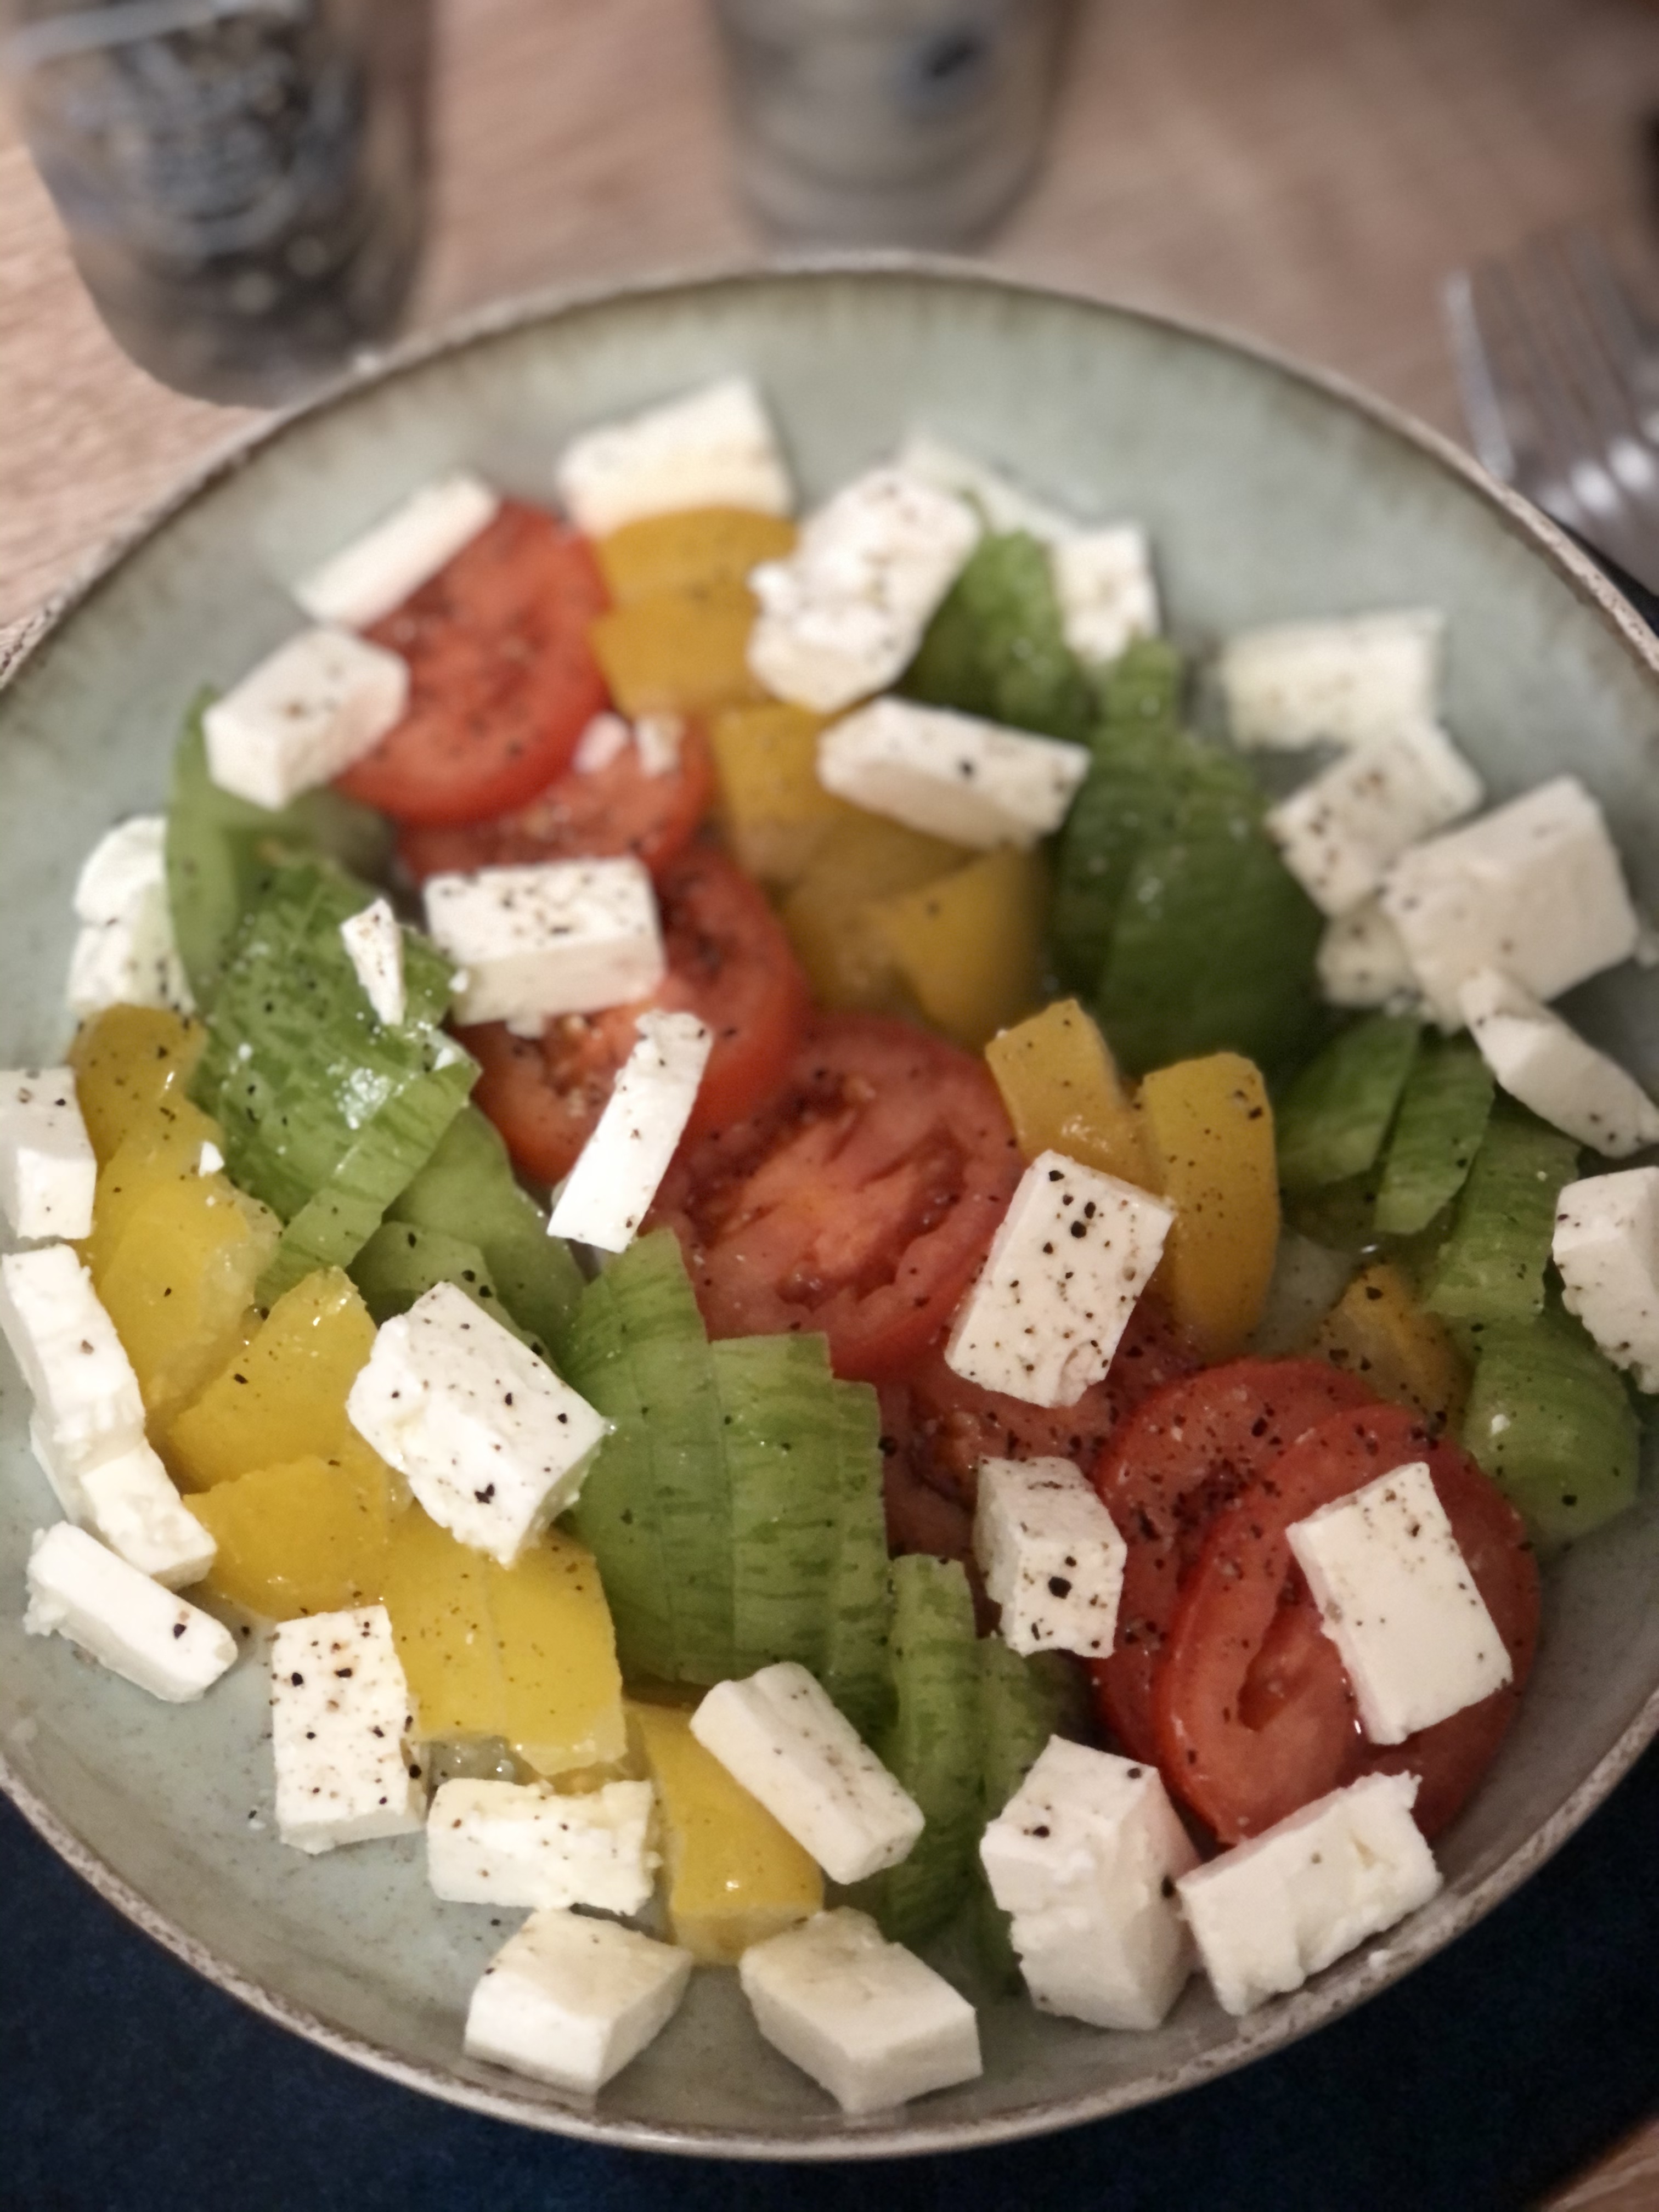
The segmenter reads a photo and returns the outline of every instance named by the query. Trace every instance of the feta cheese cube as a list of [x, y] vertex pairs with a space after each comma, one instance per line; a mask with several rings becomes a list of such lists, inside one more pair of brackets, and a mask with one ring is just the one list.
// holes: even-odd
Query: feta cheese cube
[[143, 1407], [136, 1376], [109, 1316], [96, 1296], [90, 1275], [68, 1243], [55, 1243], [0, 1259], [0, 1325], [36, 1401], [39, 1426], [65, 1485], [72, 1488], [89, 1468], [135, 1449], [144, 1439]]
[[347, 1416], [368, 1443], [404, 1477], [425, 1512], [460, 1540], [510, 1566], [526, 1545], [575, 1500], [589, 1462], [611, 1425], [529, 1349], [453, 1284], [440, 1283], [423, 1294], [406, 1313], [383, 1324], [347, 1398]]
[[423, 1825], [422, 1788], [406, 1761], [403, 1742], [413, 1722], [408, 1687], [386, 1607], [378, 1605], [285, 1621], [276, 1628], [271, 1654], [271, 1703], [277, 1825], [283, 1842], [314, 1856], [344, 1844], [411, 1832]]
[[1050, 546], [1078, 535], [1080, 526], [1071, 516], [1032, 497], [995, 469], [927, 432], [913, 432], [904, 439], [892, 465], [902, 473], [940, 492], [951, 495], [979, 510], [988, 530], [1000, 533], [1022, 531]]
[[981, 533], [977, 519], [963, 502], [890, 468], [879, 468], [847, 485], [806, 522], [793, 556], [755, 568], [748, 580], [761, 606], [748, 646], [748, 665], [757, 678], [777, 696], [825, 714], [835, 714], [892, 682], [913, 658], [929, 620], [969, 557]]
[[1135, 1304], [1152, 1276], [1176, 1213], [1151, 1194], [1050, 1151], [1030, 1164], [993, 1241], [983, 1269], [956, 1316], [945, 1348], [946, 1364], [964, 1378], [1036, 1405], [1070, 1406], [1105, 1374]]
[[582, 1905], [622, 1914], [635, 1913], [651, 1899], [658, 1855], [647, 1847], [654, 1793], [649, 1782], [614, 1781], [587, 1795], [558, 1795], [547, 1787], [489, 1779], [453, 1779], [442, 1784], [434, 1796], [426, 1826], [428, 1880], [436, 1896], [447, 1901], [550, 1910]]
[[501, 1019], [534, 1033], [552, 1015], [594, 1012], [647, 997], [662, 979], [665, 963], [651, 878], [640, 861], [626, 857], [486, 868], [470, 874], [439, 874], [423, 890], [428, 927], [437, 944], [465, 970], [455, 1015], [463, 1024]]
[[235, 1639], [222, 1624], [117, 1557], [84, 1530], [66, 1522], [34, 1534], [27, 1572], [29, 1601], [23, 1626], [28, 1634], [61, 1634], [115, 1674], [166, 1702], [196, 1700], [233, 1664], [238, 1653]]
[[1417, 609], [1267, 626], [1238, 634], [1224, 642], [1217, 670], [1235, 742], [1246, 748], [1298, 749], [1322, 741], [1352, 746], [1389, 735], [1402, 726], [1437, 720], [1444, 617], [1434, 610]]
[[1546, 1001], [1633, 953], [1640, 931], [1600, 807], [1576, 778], [1562, 775], [1469, 824], [1408, 848], [1389, 868], [1381, 895], [1382, 910], [1403, 939], [1417, 981], [1436, 1019], [1450, 1030], [1463, 1021], [1456, 997], [1462, 983], [1482, 968], [1497, 967]]
[[1152, 2029], [1164, 2021], [1195, 1964], [1191, 1937], [1174, 1901], [1173, 1882], [1197, 1863], [1197, 1855], [1155, 1769], [1054, 1737], [1038, 1758], [1020, 1789], [984, 1832], [980, 1854], [996, 1903], [1012, 1916], [1012, 1939], [1036, 2008], [1118, 2029]]
[[872, 1919], [860, 1911], [841, 1907], [745, 1949], [738, 1963], [738, 1978], [762, 2035], [853, 2115], [886, 2110], [932, 2091], [979, 2078], [983, 2070], [974, 2008], [939, 1975], [902, 1946], [884, 1941]]
[[313, 623], [350, 629], [366, 629], [390, 612], [440, 571], [494, 519], [501, 501], [494, 489], [472, 472], [461, 469], [414, 489], [386, 516], [293, 585], [293, 596]]
[[89, 1529], [113, 1553], [167, 1589], [179, 1589], [203, 1578], [217, 1553], [215, 1540], [182, 1501], [157, 1454], [147, 1441], [79, 1474], [58, 1463], [49, 1431], [38, 1415], [31, 1421], [30, 1447], [68, 1517]]
[[750, 379], [732, 375], [684, 397], [581, 434], [567, 445], [555, 470], [555, 483], [564, 507], [580, 531], [601, 537], [641, 517], [704, 507], [726, 507], [787, 516], [795, 503], [789, 474], [762, 399]]
[[1483, 969], [1467, 979], [1458, 990], [1457, 1005], [1483, 1057], [1500, 1085], [1544, 1120], [1607, 1157], [1621, 1158], [1659, 1139], [1659, 1109], [1643, 1088], [1611, 1058], [1595, 1049], [1530, 993], [1495, 969]]
[[392, 1028], [402, 1024], [407, 1008], [402, 932], [388, 900], [382, 896], [340, 924], [340, 933], [354, 969], [379, 1022]]
[[1564, 1284], [1564, 1301], [1615, 1366], [1632, 1370], [1640, 1390], [1659, 1392], [1659, 1168], [1646, 1167], [1578, 1180], [1564, 1187], [1558, 1199], [1552, 1253]]
[[817, 779], [827, 790], [860, 806], [960, 845], [982, 849], [1011, 845], [1024, 850], [1059, 826], [1089, 767], [1090, 755], [1084, 746], [1016, 732], [977, 718], [894, 698], [881, 698], [827, 728], [817, 739]]
[[1350, 911], [1376, 891], [1390, 863], [1413, 842], [1474, 809], [1484, 797], [1481, 781], [1439, 729], [1425, 722], [1403, 726], [1391, 735], [1357, 745], [1285, 800], [1269, 809], [1265, 821], [1289, 869], [1323, 913], [1334, 916]]
[[1318, 946], [1316, 964], [1322, 991], [1328, 1003], [1342, 1007], [1404, 1009], [1418, 1002], [1416, 979], [1402, 939], [1376, 898], [1370, 898], [1328, 923]]
[[1295, 1990], [1310, 1976], [1428, 1901], [1441, 1887], [1441, 1875], [1410, 1812], [1419, 1784], [1415, 1774], [1372, 1774], [1314, 1802], [1265, 1832], [1177, 1879], [1176, 1891], [1220, 2005], [1232, 2015], [1243, 2015], [1270, 1996]]
[[15, 1234], [24, 1238], [82, 1238], [90, 1233], [98, 1165], [78, 1103], [74, 1071], [65, 1067], [0, 1072], [0, 1209]]
[[1039, 1456], [1026, 1462], [990, 1458], [979, 1462], [973, 1545], [990, 1596], [1000, 1609], [1000, 1635], [1021, 1655], [1052, 1648], [1086, 1656], [1105, 1655], [1112, 1647], [1127, 1554], [1126, 1542], [1087, 1479], [1069, 1459]]
[[707, 1692], [690, 1720], [691, 1733], [837, 1883], [848, 1885], [901, 1862], [908, 1855], [925, 1824], [921, 1808], [863, 1741], [807, 1669], [786, 1661], [763, 1668], [744, 1680], [724, 1680]]
[[1050, 568], [1066, 644], [1084, 661], [1102, 664], [1116, 659], [1133, 640], [1157, 635], [1162, 623], [1158, 595], [1146, 533], [1137, 525], [1123, 524], [1079, 532], [1060, 542], [1050, 551]]
[[465, 2053], [564, 2089], [596, 2093], [654, 2039], [675, 2012], [687, 1987], [692, 1962], [690, 1954], [607, 1920], [556, 1910], [534, 1912], [496, 1954], [473, 1990], [465, 2030]]
[[638, 1040], [617, 1079], [610, 1098], [559, 1195], [549, 1223], [549, 1232], [608, 1252], [621, 1252], [631, 1243], [653, 1199], [690, 1116], [714, 1041], [712, 1030], [691, 1013], [653, 1012], [637, 1018]]
[[193, 1002], [174, 940], [165, 867], [165, 818], [154, 816], [133, 817], [106, 834], [88, 857], [77, 880], [73, 908], [81, 925], [72, 954], [67, 994], [70, 1012], [82, 1019], [118, 1003], [191, 1012]]
[[203, 1142], [198, 1153], [197, 1173], [203, 1177], [210, 1176], [222, 1171], [225, 1165], [224, 1157], [219, 1147], [210, 1139]]
[[318, 627], [289, 638], [206, 710], [203, 719], [210, 776], [218, 787], [258, 806], [279, 811], [304, 792], [331, 781], [365, 756], [400, 719], [408, 700], [410, 670], [400, 656], [340, 629]]
[[1353, 1687], [1364, 1732], [1375, 1743], [1392, 1746], [1491, 1695], [1513, 1680], [1510, 1656], [1468, 1567], [1424, 1460], [1388, 1471], [1349, 1496], [1334, 1500], [1288, 1528], [1289, 1543]]

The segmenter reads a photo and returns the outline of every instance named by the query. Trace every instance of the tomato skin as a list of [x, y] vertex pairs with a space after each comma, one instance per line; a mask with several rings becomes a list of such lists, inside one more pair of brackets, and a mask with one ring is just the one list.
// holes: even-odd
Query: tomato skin
[[1194, 1374], [1147, 1397], [1116, 1431], [1092, 1468], [1091, 1479], [1128, 1545], [1115, 1649], [1108, 1659], [1090, 1662], [1100, 1715], [1130, 1758], [1155, 1763], [1158, 1747], [1152, 1717], [1153, 1685], [1161, 1668], [1182, 1579], [1195, 1561], [1213, 1516], [1268, 1469], [1288, 1444], [1332, 1413], [1370, 1403], [1373, 1395], [1364, 1385], [1323, 1361], [1245, 1358]]
[[[1423, 1778], [1414, 1817], [1431, 1835], [1455, 1814], [1480, 1777], [1507, 1729], [1529, 1671], [1536, 1636], [1539, 1601], [1537, 1571], [1519, 1518], [1489, 1480], [1453, 1444], [1431, 1441], [1413, 1413], [1391, 1405], [1335, 1414], [1304, 1434], [1211, 1525], [1200, 1557], [1184, 1583], [1152, 1703], [1160, 1766], [1169, 1787], [1227, 1844], [1244, 1840], [1329, 1790], [1372, 1771], [1415, 1771]], [[1510, 1650], [1515, 1676], [1508, 1688], [1395, 1747], [1374, 1747], [1362, 1736], [1348, 1677], [1294, 1565], [1285, 1533], [1292, 1523], [1389, 1470], [1425, 1459], [1476, 1584]]]
[[405, 824], [442, 825], [485, 820], [523, 804], [563, 772], [586, 723], [606, 702], [604, 682], [587, 641], [588, 626], [608, 604], [603, 580], [589, 544], [546, 514], [523, 502], [505, 500], [492, 521], [435, 576], [364, 635], [372, 641], [399, 653], [410, 665], [410, 694], [404, 716], [368, 755], [338, 780], [341, 790]]
[[714, 1030], [714, 1042], [687, 1132], [687, 1139], [753, 1111], [783, 1078], [806, 1024], [811, 1002], [806, 981], [786, 937], [760, 890], [713, 846], [699, 844], [686, 851], [666, 872], [659, 890], [667, 973], [649, 1000], [596, 1014], [553, 1018], [539, 1039], [516, 1037], [500, 1023], [463, 1029], [459, 1036], [482, 1065], [473, 1099], [500, 1129], [518, 1166], [531, 1177], [551, 1184], [568, 1172], [603, 1110], [618, 1071], [637, 1040], [636, 1017], [647, 1007], [693, 1012]]
[[907, 1394], [906, 1427], [909, 1453], [922, 1480], [972, 1510], [975, 1500], [977, 1465], [985, 1457], [1064, 1456], [1086, 1470], [1094, 1467], [1109, 1439], [1149, 1395], [1197, 1367], [1197, 1353], [1153, 1297], [1137, 1304], [1106, 1376], [1069, 1407], [1045, 1408], [983, 1388], [956, 1374], [945, 1362], [945, 1336], [937, 1337], [892, 1387]]
[[405, 826], [398, 841], [398, 858], [417, 884], [436, 873], [558, 860], [634, 855], [660, 880], [687, 845], [710, 804], [714, 782], [713, 754], [702, 726], [690, 722], [684, 727], [678, 765], [657, 775], [646, 775], [637, 746], [629, 744], [600, 769], [568, 770], [521, 806], [489, 820], [443, 827]]
[[870, 1015], [820, 1014], [811, 1023], [780, 1089], [761, 1110], [682, 1149], [665, 1179], [652, 1218], [679, 1234], [706, 1322], [714, 1337], [823, 1329], [836, 1373], [879, 1382], [902, 1372], [945, 1326], [979, 1267], [1018, 1182], [1022, 1166], [1004, 1106], [983, 1062], [904, 1023]]

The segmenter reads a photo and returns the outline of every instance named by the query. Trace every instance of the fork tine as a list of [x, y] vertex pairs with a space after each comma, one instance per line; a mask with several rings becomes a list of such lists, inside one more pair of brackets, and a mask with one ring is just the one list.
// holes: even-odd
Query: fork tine
[[1659, 360], [1607, 258], [1589, 234], [1533, 240], [1512, 262], [1480, 264], [1451, 279], [1443, 295], [1449, 331], [1474, 440], [1481, 459], [1555, 516], [1647, 582], [1659, 580], [1659, 451], [1648, 434], [1638, 383], [1645, 362], [1659, 380]]

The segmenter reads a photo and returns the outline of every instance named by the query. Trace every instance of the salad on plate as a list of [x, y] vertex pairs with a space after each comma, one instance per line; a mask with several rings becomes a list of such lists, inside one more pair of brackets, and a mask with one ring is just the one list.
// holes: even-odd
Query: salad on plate
[[978, 2003], [1002, 1993], [1119, 2034], [1157, 2028], [1200, 1969], [1226, 2012], [1246, 2014], [1393, 1926], [1439, 1888], [1433, 1843], [1480, 1784], [1527, 1687], [1551, 1556], [1633, 1502], [1644, 1394], [1659, 1376], [1659, 1107], [1552, 1002], [1647, 946], [1596, 798], [1571, 775], [1495, 803], [1443, 722], [1444, 618], [1413, 606], [1274, 624], [1183, 654], [1167, 640], [1146, 533], [1071, 516], [923, 430], [805, 516], [761, 393], [736, 375], [570, 441], [539, 504], [460, 469], [406, 494], [292, 591], [293, 633], [179, 735], [165, 811], [116, 824], [80, 873], [64, 1065], [0, 1074], [0, 1322], [34, 1402], [29, 1442], [62, 1513], [34, 1538], [26, 1619], [157, 1698], [200, 1698], [233, 1667], [269, 1667], [276, 1850], [319, 1853], [418, 1833], [437, 1899], [524, 1914], [471, 1994], [465, 2051], [574, 2094], [597, 2094], [672, 2017], [695, 1966], [735, 1968], [758, 2032], [852, 2114], [881, 2110], [979, 2075]]

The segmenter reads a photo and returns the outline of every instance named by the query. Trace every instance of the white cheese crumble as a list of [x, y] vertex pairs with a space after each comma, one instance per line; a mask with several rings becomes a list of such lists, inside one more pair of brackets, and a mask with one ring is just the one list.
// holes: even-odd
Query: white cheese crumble
[[447, 1901], [549, 1910], [580, 1905], [622, 1914], [637, 1913], [651, 1898], [658, 1856], [648, 1845], [654, 1793], [649, 1782], [617, 1781], [584, 1795], [561, 1795], [543, 1785], [522, 1785], [505, 1780], [458, 1778], [443, 1783], [434, 1796], [425, 1829], [428, 1880], [435, 1895]]
[[714, 1042], [714, 1032], [691, 1013], [652, 1012], [637, 1018], [638, 1040], [619, 1073], [602, 1114], [558, 1195], [549, 1224], [549, 1233], [614, 1254], [628, 1248], [647, 1212], [690, 1116]]
[[848, 1886], [907, 1857], [925, 1823], [920, 1807], [863, 1741], [807, 1669], [786, 1661], [764, 1668], [745, 1680], [723, 1681], [708, 1692], [692, 1717], [691, 1733], [836, 1881]]
[[805, 523], [795, 551], [786, 560], [757, 566], [748, 580], [761, 607], [748, 646], [750, 672], [775, 696], [823, 713], [834, 714], [891, 683], [913, 658], [927, 624], [971, 553], [981, 532], [976, 517], [963, 501], [890, 468], [878, 468], [848, 483]]
[[558, 495], [580, 530], [600, 537], [644, 516], [708, 507], [732, 507], [783, 516], [793, 510], [793, 492], [788, 471], [763, 401], [750, 379], [732, 375], [690, 394], [579, 435], [566, 447], [554, 471]]
[[1352, 1684], [1364, 1733], [1374, 1743], [1395, 1745], [1491, 1695], [1513, 1680], [1510, 1656], [1473, 1578], [1435, 1488], [1427, 1462], [1417, 1461], [1385, 1473], [1349, 1496], [1334, 1500], [1288, 1528], [1288, 1541]]
[[690, 1977], [691, 1954], [610, 1921], [554, 1909], [534, 1912], [498, 1952], [471, 1993], [465, 2033], [465, 2053], [567, 2090], [595, 2094], [654, 2039], [678, 2008]]
[[825, 789], [860, 807], [959, 845], [986, 850], [1009, 844], [1025, 850], [1059, 826], [1087, 771], [1091, 757], [1086, 747], [1009, 729], [978, 718], [895, 698], [882, 698], [830, 726], [817, 738], [817, 778]]
[[222, 1171], [225, 1166], [224, 1156], [217, 1145], [209, 1139], [202, 1143], [198, 1154], [197, 1170], [199, 1176], [209, 1177]]
[[510, 1566], [527, 1543], [575, 1500], [586, 1469], [611, 1425], [556, 1376], [544, 1362], [453, 1284], [440, 1283], [424, 1293], [405, 1314], [384, 1323], [347, 1399], [347, 1416], [364, 1439], [406, 1479], [424, 1511], [458, 1539]]
[[174, 939], [165, 865], [165, 817], [135, 817], [106, 833], [82, 865], [74, 897], [74, 910], [80, 926], [71, 957], [66, 998], [71, 1013], [82, 1019], [117, 1003], [192, 1012], [193, 1001]]
[[1126, 1542], [1087, 1479], [1069, 1459], [1043, 1456], [1023, 1462], [990, 1457], [978, 1463], [973, 1544], [988, 1595], [1000, 1610], [1000, 1633], [1021, 1655], [1053, 1648], [1085, 1656], [1104, 1656], [1112, 1649], [1127, 1554]]
[[37, 1414], [30, 1425], [30, 1447], [67, 1516], [87, 1528], [121, 1559], [167, 1589], [185, 1588], [205, 1576], [217, 1552], [214, 1538], [184, 1504], [157, 1454], [145, 1440], [78, 1474], [58, 1463], [49, 1431]]
[[1038, 1758], [1021, 1787], [985, 1831], [980, 1853], [995, 1902], [1012, 1915], [1012, 1940], [1036, 2008], [1109, 2028], [1148, 2030], [1159, 2025], [1181, 1992], [1195, 1963], [1192, 1942], [1174, 1901], [1173, 1882], [1197, 1863], [1197, 1853], [1175, 1812], [1156, 1768], [1054, 1737]]
[[1468, 978], [1484, 968], [1498, 967], [1545, 1002], [1632, 953], [1640, 934], [1617, 854], [1598, 805], [1576, 778], [1561, 775], [1464, 827], [1410, 847], [1389, 868], [1381, 895], [1382, 908], [1404, 942], [1417, 981], [1437, 1020], [1449, 1030], [1462, 1025], [1457, 993]]
[[1391, 735], [1401, 726], [1437, 721], [1445, 620], [1437, 610], [1416, 609], [1264, 626], [1238, 634], [1225, 641], [1218, 658], [1218, 674], [1233, 739], [1244, 748], [1300, 749], [1322, 741], [1352, 746]]
[[611, 765], [624, 752], [630, 740], [630, 726], [623, 717], [611, 710], [605, 710], [593, 716], [585, 726], [580, 738], [572, 761], [573, 772], [584, 775], [599, 773]]
[[1438, 728], [1425, 723], [1408, 726], [1352, 749], [1288, 799], [1268, 809], [1265, 822], [1291, 872], [1327, 916], [1346, 914], [1378, 890], [1389, 866], [1412, 843], [1473, 811], [1484, 797], [1480, 778]]
[[1435, 1896], [1442, 1877], [1410, 1812], [1419, 1783], [1413, 1774], [1373, 1774], [1314, 1802], [1265, 1832], [1177, 1879], [1176, 1891], [1220, 2005], [1234, 2016], [1244, 2014], [1273, 1995], [1285, 1993]]
[[1328, 1003], [1342, 1007], [1406, 1009], [1419, 1002], [1415, 976], [1402, 939], [1374, 897], [1328, 921], [1317, 948], [1316, 965], [1322, 992]]
[[235, 1662], [236, 1639], [222, 1624], [118, 1558], [84, 1530], [65, 1521], [33, 1535], [27, 1568], [28, 1604], [23, 1627], [29, 1635], [60, 1634], [120, 1677], [167, 1702], [179, 1703], [198, 1699]]
[[262, 808], [280, 811], [302, 793], [330, 781], [362, 759], [400, 719], [408, 702], [409, 666], [398, 655], [341, 629], [318, 628], [299, 633], [278, 647], [207, 709], [203, 718], [210, 776], [218, 787]]
[[15, 1235], [25, 1239], [85, 1237], [92, 1229], [97, 1163], [80, 1109], [72, 1067], [0, 1071], [0, 1210]]
[[1116, 659], [1134, 640], [1157, 635], [1161, 625], [1161, 609], [1148, 538], [1139, 526], [1127, 523], [1078, 532], [1052, 546], [1050, 568], [1066, 643], [1083, 661], [1103, 665]]
[[386, 1607], [377, 1605], [285, 1621], [276, 1631], [271, 1650], [271, 1701], [276, 1819], [283, 1842], [314, 1855], [346, 1844], [413, 1832], [423, 1825], [423, 1790], [404, 1756], [404, 1740], [414, 1722], [408, 1688]]
[[1632, 1370], [1639, 1389], [1659, 1392], [1659, 1168], [1645, 1167], [1579, 1180], [1565, 1186], [1558, 1197], [1552, 1254], [1563, 1280], [1565, 1302], [1614, 1365]]
[[471, 471], [456, 470], [410, 492], [391, 513], [293, 585], [293, 596], [313, 623], [349, 629], [367, 629], [391, 612], [434, 575], [492, 521], [501, 505], [499, 493]]
[[53, 1243], [0, 1259], [0, 1325], [35, 1400], [40, 1433], [64, 1484], [71, 1487], [89, 1468], [135, 1449], [144, 1439], [144, 1412], [137, 1377], [110, 1318], [94, 1290], [90, 1275], [68, 1243]]
[[1105, 1374], [1133, 1308], [1154, 1273], [1175, 1216], [1173, 1208], [1148, 1193], [1051, 1151], [1030, 1164], [993, 1241], [983, 1269], [956, 1316], [945, 1348], [946, 1364], [969, 1381], [1034, 1404], [1069, 1407]]
[[978, 2078], [983, 2071], [975, 2009], [951, 1985], [905, 1948], [885, 1941], [869, 1916], [845, 1907], [825, 1912], [744, 1950], [738, 1964], [739, 1982], [763, 2037], [830, 2094], [847, 2113], [860, 2114], [885, 2110], [937, 2089]]
[[678, 769], [686, 726], [683, 717], [671, 713], [641, 714], [635, 722], [634, 737], [642, 773], [650, 779], [673, 773]]
[[455, 1018], [464, 1024], [502, 1020], [538, 1034], [542, 1022], [558, 1014], [591, 1012], [647, 997], [662, 979], [665, 963], [651, 878], [639, 860], [625, 857], [487, 868], [472, 873], [434, 875], [423, 888], [428, 933], [465, 973]]
[[386, 1026], [397, 1027], [404, 1022], [407, 1009], [403, 934], [388, 900], [382, 896], [340, 924], [340, 934], [354, 970], [378, 1020]]
[[1644, 1089], [1611, 1058], [1595, 1049], [1529, 992], [1492, 968], [1473, 974], [1458, 989], [1458, 1006], [1486, 1064], [1501, 1086], [1543, 1120], [1607, 1157], [1621, 1158], [1659, 1139], [1659, 1109]]

